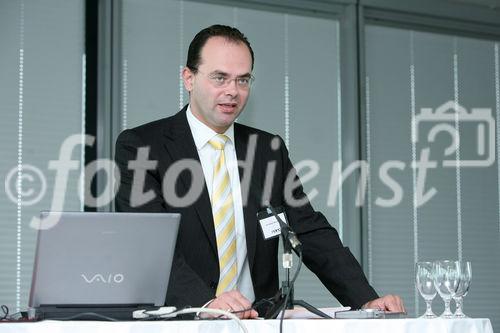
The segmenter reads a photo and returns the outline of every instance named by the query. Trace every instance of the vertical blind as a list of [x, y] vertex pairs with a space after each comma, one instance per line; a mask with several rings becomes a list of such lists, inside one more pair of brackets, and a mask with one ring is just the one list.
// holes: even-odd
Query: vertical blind
[[[41, 211], [50, 209], [53, 197], [65, 200], [64, 210], [80, 210], [81, 206], [78, 193], [78, 175], [77, 171], [70, 172], [65, 193], [54, 187], [55, 171], [48, 168], [48, 161], [58, 159], [61, 144], [70, 135], [82, 133], [83, 105], [82, 82], [84, 74], [84, 0], [49, 0], [45, 1], [21, 0], [23, 1], [0, 1], [0, 41], [2, 48], [0, 55], [0, 113], [2, 117], [0, 136], [0, 176], [5, 182], [5, 191], [0, 191], [0, 303], [8, 306], [12, 312], [27, 308], [36, 238], [36, 230], [30, 226], [31, 219]], [[75, 147], [72, 159], [82, 161], [81, 147]]]
[[[174, 114], [189, 101], [187, 93], [183, 88], [180, 72], [186, 61], [187, 48], [194, 35], [201, 29], [217, 23], [236, 26], [247, 36], [255, 53], [254, 74], [256, 78], [248, 103], [238, 122], [280, 135], [288, 146], [292, 160], [303, 173], [311, 171], [307, 166], [313, 161], [319, 168], [318, 175], [305, 184], [306, 193], [316, 188], [318, 194], [311, 200], [314, 207], [324, 213], [332, 224], [342, 233], [342, 221], [338, 201], [334, 205], [327, 206], [328, 192], [333, 162], [340, 159], [340, 102], [338, 21], [331, 19], [194, 2], [173, 0], [167, 1], [152, 0], [142, 1], [127, 0], [122, 3], [121, 115], [122, 130]], [[304, 267], [296, 285], [296, 296], [319, 306], [338, 304], [314, 275]]]
[[[464, 301], [464, 311], [468, 316], [490, 318], [494, 327], [500, 325], [500, 281], [500, 266], [499, 167], [495, 160], [487, 160], [492, 154], [498, 156], [496, 141], [500, 108], [499, 79], [499, 43], [493, 41], [371, 25], [365, 28], [366, 55], [365, 126], [367, 131], [365, 148], [370, 168], [370, 188], [367, 220], [368, 274], [375, 287], [383, 293], [390, 292], [402, 295], [411, 316], [424, 313], [424, 303], [414, 287], [414, 262], [439, 259], [467, 260], [472, 262], [473, 275], [471, 289]], [[380, 199], [394, 199], [395, 191], [378, 173], [392, 160], [400, 167], [389, 168], [388, 174], [401, 188], [401, 200], [395, 200], [389, 205]], [[423, 161], [428, 150], [429, 167], [425, 176], [411, 165]], [[433, 194], [427, 201], [417, 200], [419, 180], [425, 180], [423, 192]], [[438, 297], [433, 302], [435, 312], [441, 314], [444, 304]], [[477, 113], [477, 108], [485, 109], [486, 114]], [[432, 140], [428, 137], [433, 130], [436, 134]], [[452, 141], [456, 132], [459, 140]]]

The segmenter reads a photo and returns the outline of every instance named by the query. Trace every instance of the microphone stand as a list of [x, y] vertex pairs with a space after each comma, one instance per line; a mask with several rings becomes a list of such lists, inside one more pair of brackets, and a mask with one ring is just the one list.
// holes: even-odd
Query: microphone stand
[[292, 249], [296, 252], [300, 259], [299, 265], [296, 274], [297, 275], [302, 263], [302, 246], [295, 233], [288, 224], [282, 221], [282, 220], [271, 206], [268, 206], [267, 210], [277, 219], [280, 225], [284, 249], [283, 260], [283, 266], [286, 272], [286, 280], [282, 281], [282, 287], [274, 297], [276, 304], [275, 306], [271, 308], [269, 315], [266, 315], [266, 318], [276, 318], [280, 311], [281, 310], [285, 311], [285, 309], [294, 309], [294, 306], [300, 306], [322, 318], [333, 319], [330, 316], [303, 300], [294, 299], [294, 284], [296, 276], [295, 275], [293, 280], [290, 280], [290, 271], [293, 265], [293, 260]]

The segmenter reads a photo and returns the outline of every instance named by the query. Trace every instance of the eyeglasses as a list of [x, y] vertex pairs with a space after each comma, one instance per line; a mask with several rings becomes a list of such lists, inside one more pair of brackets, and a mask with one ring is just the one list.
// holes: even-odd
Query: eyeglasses
[[218, 73], [206, 74], [198, 70], [198, 72], [204, 75], [209, 79], [213, 86], [219, 88], [223, 88], [228, 86], [232, 81], [236, 82], [237, 87], [244, 90], [248, 90], [251, 86], [253, 81], [255, 80], [254, 76], [250, 75], [239, 76], [234, 78], [229, 78], [226, 74], [222, 73]]

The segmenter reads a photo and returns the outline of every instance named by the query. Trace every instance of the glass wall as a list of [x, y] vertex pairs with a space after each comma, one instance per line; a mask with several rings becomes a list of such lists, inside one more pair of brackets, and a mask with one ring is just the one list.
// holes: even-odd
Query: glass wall
[[[499, 287], [500, 262], [497, 257], [500, 253], [499, 172], [495, 157], [498, 153], [495, 139], [499, 131], [495, 130], [500, 110], [498, 53], [499, 43], [494, 41], [370, 25], [365, 27], [366, 55], [366, 88], [365, 92], [366, 154], [371, 169], [367, 219], [368, 274], [371, 280], [381, 293], [398, 293], [404, 297], [410, 315], [423, 314], [425, 304], [414, 287], [414, 262], [439, 259], [467, 260], [472, 262], [473, 280], [469, 294], [465, 299], [465, 312], [472, 317], [489, 317], [495, 326], [500, 324]], [[442, 313], [443, 303], [437, 298], [434, 302], [436, 313]]]
[[[0, 1], [0, 41], [2, 48], [0, 55], [0, 113], [2, 117], [0, 124], [0, 149], [2, 156], [0, 160], [0, 178], [5, 181], [5, 190], [0, 192], [0, 303], [7, 305], [12, 313], [27, 308], [30, 286], [37, 229], [30, 226], [33, 217], [38, 215], [41, 210], [49, 210], [54, 200], [65, 200], [64, 210], [80, 210], [81, 206], [78, 191], [79, 172], [70, 172], [66, 188], [54, 188], [56, 170], [49, 168], [49, 161], [58, 159], [61, 146], [68, 136], [76, 134], [81, 136], [84, 116], [83, 102], [84, 58], [84, 1], [51, 0], [42, 1]], [[77, 145], [72, 153], [72, 160], [83, 161], [81, 145]]]

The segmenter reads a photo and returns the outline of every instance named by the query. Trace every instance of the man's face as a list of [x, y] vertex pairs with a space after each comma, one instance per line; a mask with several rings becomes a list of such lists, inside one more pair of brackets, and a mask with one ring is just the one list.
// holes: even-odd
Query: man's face
[[[218, 133], [224, 133], [244, 109], [249, 95], [249, 88], [241, 88], [237, 81], [230, 79], [250, 77], [252, 62], [250, 51], [245, 44], [228, 41], [222, 37], [210, 37], [201, 50], [201, 60], [196, 74], [186, 67], [183, 71], [184, 86], [190, 93], [190, 106], [193, 113], [199, 120]], [[217, 81], [223, 78], [231, 82], [218, 87]]]

